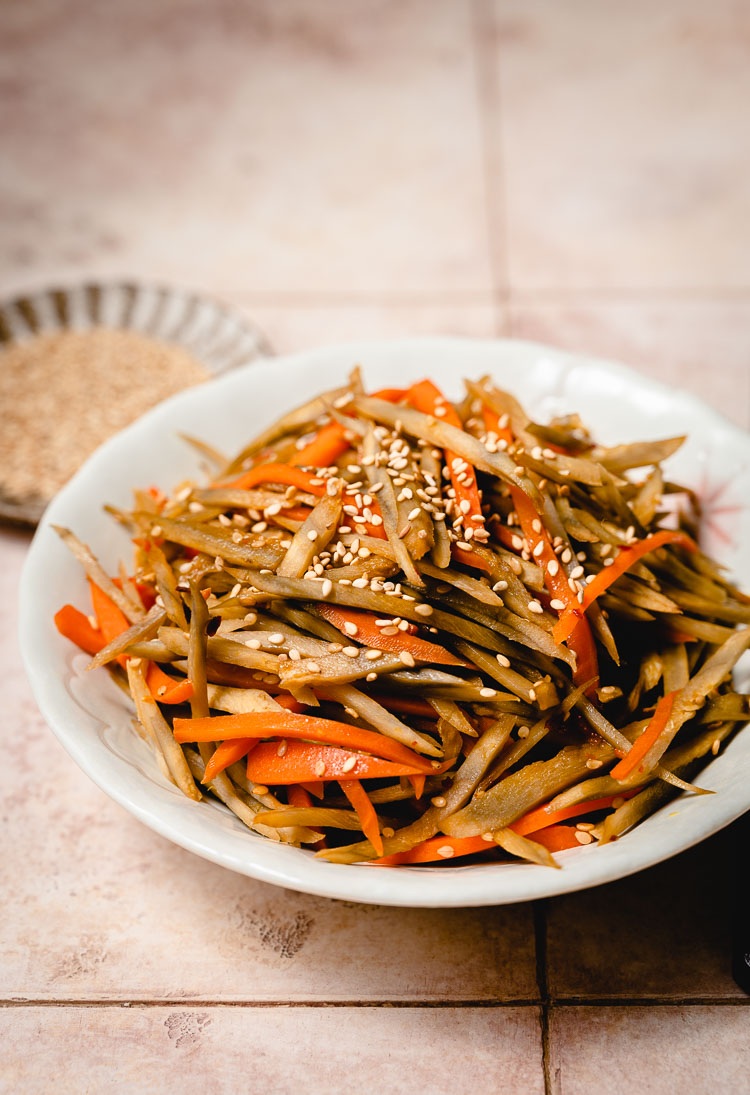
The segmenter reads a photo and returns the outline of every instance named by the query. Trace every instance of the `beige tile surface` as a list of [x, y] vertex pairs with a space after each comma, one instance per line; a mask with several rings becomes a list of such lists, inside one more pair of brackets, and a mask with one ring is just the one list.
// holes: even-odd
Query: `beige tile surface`
[[287, 302], [270, 303], [262, 299], [241, 295], [233, 298], [263, 330], [277, 354], [290, 353], [333, 342], [407, 336], [451, 335], [482, 338], [492, 338], [504, 327], [504, 311], [501, 305], [494, 304], [487, 293], [470, 304], [448, 300], [426, 304], [408, 301], [361, 304], [344, 303], [310, 306], [291, 299]]
[[747, 1090], [747, 1079], [750, 1062], [750, 1009], [738, 1007], [672, 1007], [567, 1008], [554, 1010], [550, 1021], [551, 1095], [620, 1095], [624, 1090], [640, 1093], [682, 1093], [686, 1095], [734, 1095]]
[[547, 913], [547, 952], [549, 989], [552, 999], [637, 997], [674, 998], [704, 996], [742, 1000], [746, 998], [731, 977], [731, 888], [735, 872], [731, 852], [731, 835], [725, 832], [684, 854], [650, 870], [595, 890], [550, 900]]
[[[236, 875], [190, 854], [154, 834], [103, 795], [68, 758], [36, 710], [15, 649], [15, 619], [7, 619], [4, 626], [0, 660], [6, 762], [0, 773], [0, 799], [3, 803], [4, 854], [0, 859], [0, 890], [3, 894], [0, 998], [50, 999], [153, 998], [244, 1000], [444, 1000], [529, 999], [537, 995], [531, 907], [473, 910], [404, 910], [362, 906], [292, 893]], [[0, 533], [0, 603], [12, 606], [27, 538]]]
[[689, 298], [665, 299], [644, 294], [601, 299], [591, 294], [575, 294], [546, 299], [534, 294], [513, 295], [508, 307], [507, 328], [514, 336], [548, 342], [572, 350], [617, 359], [664, 383], [686, 388], [744, 427], [750, 426], [750, 298]]
[[[745, 105], [750, 97], [750, 8], [733, 0], [670, 0], [657, 4], [642, 0], [624, 4], [558, 3], [551, 1], [497, 0], [495, 55], [502, 113], [491, 121], [493, 140], [500, 142], [504, 164], [509, 277], [513, 288], [563, 287], [696, 288], [711, 290], [749, 288], [748, 244], [750, 240], [750, 133]], [[496, 184], [496, 201], [503, 201], [503, 193]]]
[[[248, 1008], [66, 1008], [0, 1011], [0, 1036], [11, 1057], [0, 1083], [0, 1091], [25, 1095], [54, 1090], [59, 1095], [110, 1092], [114, 1095], [146, 1095], [174, 1091], [184, 1095], [227, 1095], [246, 1090], [261, 1091], [268, 1095], [289, 1095], [301, 1091], [314, 1095], [373, 1089], [391, 1094], [489, 1092], [500, 1082], [504, 1095], [541, 1095], [544, 1087], [536, 1009]], [[60, 1051], [65, 1046], [76, 1045], [76, 1054]]]
[[250, 4], [136, 0], [104, 5], [36, 0], [3, 8], [0, 54], [7, 114], [3, 129], [5, 147], [13, 147], [0, 175], [0, 229], [6, 253], [0, 286], [24, 286], [48, 280], [127, 274], [220, 289], [372, 292], [481, 290], [489, 286], [484, 193], [468, 3], [451, 0], [372, 0], [333, 7], [324, 0], [263, 0]]

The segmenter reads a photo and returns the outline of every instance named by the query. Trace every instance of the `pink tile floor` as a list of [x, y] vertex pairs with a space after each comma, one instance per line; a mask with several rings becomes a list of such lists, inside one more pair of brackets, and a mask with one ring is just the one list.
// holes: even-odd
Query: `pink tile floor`
[[[615, 4], [506, 0], [281, 0], [159, 0], [29, 0], [0, 8], [0, 294], [99, 277], [135, 277], [208, 290], [248, 309], [280, 353], [345, 338], [430, 333], [525, 337], [624, 360], [648, 375], [688, 388], [746, 428], [750, 421], [750, 8], [729, 0]], [[750, 1004], [730, 978], [728, 933], [731, 832], [634, 879], [535, 906], [441, 912], [360, 907], [289, 893], [224, 872], [166, 843], [103, 796], [66, 757], [36, 711], [15, 650], [16, 588], [28, 537], [8, 530], [0, 534], [0, 688], [5, 762], [0, 770], [4, 840], [0, 868], [0, 1092], [232, 1092], [250, 1087], [275, 1095], [348, 1091], [596, 1095], [614, 1092], [740, 1093], [750, 1089]]]

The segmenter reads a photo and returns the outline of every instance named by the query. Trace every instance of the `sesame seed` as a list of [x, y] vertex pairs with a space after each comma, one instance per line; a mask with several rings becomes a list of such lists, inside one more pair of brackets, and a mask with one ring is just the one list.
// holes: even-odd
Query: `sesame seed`
[[588, 769], [595, 770], [603, 766], [604, 761], [595, 758], [591, 758], [586, 761], [586, 766]]
[[325, 579], [321, 585], [321, 592], [323, 597], [327, 597], [331, 593], [333, 588], [333, 582], [329, 579]]
[[718, 754], [721, 744], [720, 739], [716, 738], [713, 742], [711, 747], [711, 751], [714, 756]]
[[340, 653], [343, 649], [343, 645], [336, 642], [333, 642], [328, 645], [328, 651], [331, 653]]
[[519, 739], [524, 739], [528, 737], [531, 729], [527, 726], [523, 725], [518, 728], [517, 735]]
[[611, 804], [614, 809], [617, 809], [623, 805], [624, 805], [625, 800], [622, 796], [618, 796], [613, 798]]
[[555, 611], [559, 612], [564, 611], [565, 607], [565, 603], [561, 600], [557, 599], [550, 600], [550, 607]]
[[129, 663], [131, 667], [136, 668], [140, 666], [142, 661], [141, 657], [129, 657]]
[[268, 788], [264, 785], [259, 784], [257, 785], [253, 785], [252, 789], [252, 793], [257, 796], [263, 796], [268, 794]]
[[532, 553], [535, 558], [540, 557], [543, 553], [545, 548], [545, 544], [543, 540], [540, 540], [535, 546]]
[[326, 770], [326, 765], [321, 759], [315, 763], [314, 770], [315, 774], [319, 777], [323, 776]]
[[497, 692], [494, 688], [486, 687], [482, 687], [479, 694], [483, 698], [492, 698], [497, 696]]
[[214, 561], [214, 565], [216, 569], [220, 570], [224, 568], [224, 559], [220, 556], [216, 556]]
[[349, 756], [344, 762], [341, 769], [345, 772], [350, 772], [355, 766], [357, 762], [357, 758], [354, 756]]
[[[443, 417], [448, 413], [445, 407], [441, 405], [435, 407], [434, 414], [438, 417]], [[440, 849], [439, 852], [440, 855]]]
[[481, 839], [488, 843], [494, 843], [494, 838], [492, 832], [487, 832], [482, 834], [481, 835]]
[[382, 828], [382, 835], [387, 838], [393, 837], [395, 834], [395, 830], [390, 827], [386, 826]]
[[414, 611], [422, 616], [429, 616], [433, 614], [433, 609], [431, 605], [424, 603], [416, 605]]
[[281, 645], [284, 641], [284, 635], [281, 633], [274, 633], [269, 636], [270, 642], [276, 645]]
[[342, 653], [346, 656], [352, 658], [356, 658], [359, 653], [359, 648], [351, 646], [347, 646], [343, 648]]
[[436, 807], [440, 808], [446, 806], [446, 797], [439, 795], [431, 799], [431, 804]]
[[543, 608], [540, 602], [536, 600], [531, 600], [528, 604], [528, 610], [534, 613], [539, 614], [543, 614]]
[[321, 668], [317, 662], [308, 659], [305, 663], [305, 667], [308, 672], [312, 674], [316, 674], [321, 672]]
[[289, 653], [289, 658], [294, 661], [300, 661], [301, 657], [300, 651], [296, 648], [290, 648]]
[[256, 638], [252, 638], [247, 640], [245, 644], [249, 649], [257, 650], [261, 648], [261, 641]]
[[352, 585], [355, 588], [362, 589], [366, 588], [369, 584], [368, 579], [363, 577], [353, 580]]
[[587, 845], [593, 842], [593, 838], [590, 833], [582, 831], [576, 829], [575, 834], [575, 838], [579, 844], [583, 845]]
[[444, 845], [437, 849], [437, 855], [443, 858], [449, 858], [453, 857], [454, 853], [454, 849], [448, 845]]
[[590, 822], [580, 822], [576, 824], [576, 829], [581, 831], [588, 832], [592, 831], [595, 827], [594, 823]]
[[282, 757], [286, 754], [288, 746], [286, 739], [279, 742], [277, 749], [277, 756]]
[[472, 545], [468, 541], [464, 540], [458, 540], [456, 543], [459, 548], [463, 550], [469, 551], [473, 550]]
[[563, 564], [567, 564], [571, 562], [573, 557], [572, 551], [568, 548], [565, 548], [561, 555], [561, 560]]
[[584, 576], [584, 568], [579, 565], [572, 569], [570, 573], [570, 579], [578, 579]]
[[400, 651], [399, 658], [402, 663], [408, 667], [412, 668], [416, 665], [413, 655], [408, 651]]
[[509, 668], [511, 663], [509, 659], [505, 656], [501, 654], [496, 654], [496, 659], [499, 665], [504, 668]]
[[537, 697], [534, 689], [530, 688], [528, 693], [528, 697], [531, 702], [535, 702]]
[[556, 576], [559, 571], [559, 564], [556, 559], [551, 559], [547, 564], [547, 571], [551, 577]]
[[344, 624], [344, 629], [347, 635], [356, 636], [358, 632], [358, 628], [356, 624], [355, 624], [350, 621], [346, 621]]

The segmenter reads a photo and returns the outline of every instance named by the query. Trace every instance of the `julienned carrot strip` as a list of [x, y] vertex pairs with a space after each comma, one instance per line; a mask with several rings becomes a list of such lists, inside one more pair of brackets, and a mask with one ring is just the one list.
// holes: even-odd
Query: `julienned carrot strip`
[[261, 742], [248, 756], [247, 776], [252, 782], [270, 786], [276, 786], [301, 783], [317, 780], [366, 779], [418, 774], [418, 770], [413, 767], [331, 746], [305, 741], [292, 740], [287, 742], [286, 751], [279, 757], [277, 742]]
[[[560, 611], [579, 608], [578, 596], [571, 588], [566, 574], [552, 546], [551, 538], [533, 504], [524, 492], [515, 488], [511, 488], [512, 499], [520, 522], [522, 531], [533, 557], [542, 569], [545, 584], [553, 599], [567, 607]], [[599, 670], [595, 644], [588, 621], [584, 620], [575, 633], [575, 637], [569, 645], [576, 655], [576, 670], [572, 676], [577, 685], [591, 680], [587, 693], [590, 699], [595, 696]]]
[[[287, 799], [289, 806], [301, 808], [306, 808], [312, 806], [312, 800], [310, 794], [303, 784], [297, 785], [289, 785], [287, 793]], [[324, 836], [320, 840], [308, 845], [311, 849], [317, 850], [321, 850], [327, 847], [327, 842]], [[323, 791], [323, 785], [319, 784], [320, 792], [317, 797], [322, 797]]]
[[572, 826], [562, 825], [552, 825], [542, 830], [528, 834], [530, 839], [546, 848], [552, 853], [582, 847], [575, 835], [577, 830]]
[[582, 617], [581, 612], [585, 612], [597, 598], [601, 595], [641, 557], [669, 543], [677, 544], [695, 552], [697, 547], [693, 540], [682, 532], [670, 530], [661, 530], [634, 544], [623, 547], [610, 565], [602, 569], [586, 587], [582, 604], [578, 607], [567, 610], [554, 629], [553, 636], [558, 643], [565, 641], [577, 627]]
[[204, 777], [202, 781], [205, 784], [209, 783], [219, 774], [232, 764], [237, 762], [247, 755], [258, 743], [258, 738], [241, 738], [221, 742], [216, 749], [206, 765]]
[[399, 654], [403, 652], [411, 654], [414, 659], [429, 663], [460, 666], [466, 666], [465, 662], [451, 654], [447, 649], [400, 630], [395, 634], [384, 634], [385, 628], [376, 626], [377, 616], [364, 611], [351, 609], [336, 605], [318, 603], [317, 611], [344, 634], [367, 646]]
[[232, 481], [220, 485], [224, 487], [232, 487], [240, 489], [250, 489], [263, 483], [275, 483], [288, 486], [294, 486], [308, 493], [319, 495], [326, 494], [326, 485], [317, 481], [321, 478], [289, 464], [275, 463], [269, 463], [256, 466], [243, 473]]
[[469, 551], [460, 548], [454, 543], [451, 547], [451, 553], [454, 561], [486, 573], [491, 573], [491, 568], [488, 562], [480, 557], [473, 551]]
[[536, 808], [508, 826], [519, 835], [527, 835], [536, 833], [552, 825], [556, 825], [568, 819], [611, 807], [614, 799], [627, 799], [638, 792], [633, 790], [608, 796], [598, 799], [576, 804], [572, 806], [550, 812], [546, 806]]
[[344, 780], [339, 781], [342, 790], [356, 812], [361, 824], [364, 836], [368, 839], [381, 857], [383, 853], [383, 846], [376, 811], [359, 780]]
[[379, 858], [372, 863], [381, 866], [405, 864], [414, 864], [451, 859], [456, 857], [476, 854], [496, 847], [493, 841], [486, 841], [483, 836], [463, 837], [452, 837], [440, 835], [426, 840], [406, 851]]
[[59, 632], [91, 656], [97, 654], [107, 643], [101, 631], [92, 627], [87, 616], [70, 604], [66, 604], [54, 615], [54, 622]]
[[[552, 542], [540, 515], [527, 495], [517, 488], [511, 488], [512, 499], [523, 533], [533, 557], [542, 569], [544, 582], [553, 600], [561, 602], [564, 607], [560, 612], [564, 613], [569, 609], [574, 612], [578, 611], [578, 596], [570, 587], [567, 576], [552, 546]], [[576, 657], [576, 669], [573, 675], [575, 683], [592, 682], [586, 693], [591, 699], [595, 696], [599, 669], [595, 643], [587, 620], [584, 626], [576, 630], [575, 639], [569, 644]], [[496, 433], [498, 437], [509, 443], [514, 439], [510, 426], [501, 427], [499, 418], [493, 409], [484, 404], [483, 413], [486, 428]], [[495, 524], [492, 528], [500, 540], [512, 550], [516, 550], [515, 534], [505, 526]]]
[[174, 720], [175, 739], [180, 743], [200, 741], [219, 741], [237, 737], [290, 738], [325, 743], [349, 749], [361, 750], [407, 767], [409, 771], [402, 774], [423, 772], [429, 774], [435, 770], [431, 762], [415, 753], [400, 743], [374, 731], [331, 720], [285, 711], [265, 711], [203, 718]]
[[345, 428], [337, 422], [331, 422], [321, 428], [312, 440], [301, 449], [296, 452], [290, 462], [293, 466], [304, 467], [323, 468], [335, 464], [338, 459], [351, 448], [351, 441]]
[[[108, 644], [110, 642], [130, 627], [130, 622], [118, 606], [93, 581], [89, 581], [93, 610], [101, 632]], [[119, 655], [116, 659], [121, 666], [125, 667], [128, 659], [125, 655]]]
[[300, 783], [299, 786], [305, 790], [306, 792], [314, 797], [321, 799], [324, 797], [325, 785], [323, 781], [319, 781], [305, 781]]
[[295, 713], [301, 713], [305, 711], [306, 707], [290, 695], [284, 694], [274, 697], [277, 703], [286, 710]]
[[652, 718], [648, 725], [632, 746], [628, 752], [611, 771], [611, 775], [618, 780], [625, 780], [634, 772], [669, 721], [676, 692], [673, 691], [660, 698], [657, 704]]
[[382, 695], [373, 692], [372, 696], [379, 703], [388, 710], [394, 713], [410, 714], [430, 719], [436, 719], [437, 715], [433, 707], [426, 700], [390, 695]]
[[426, 776], [422, 774], [423, 775], [416, 775], [408, 776], [407, 778], [413, 788], [415, 793], [415, 797], [417, 800], [421, 799], [423, 793], [426, 780]]
[[159, 703], [172, 705], [187, 702], [193, 695], [193, 683], [188, 679], [177, 681], [170, 677], [154, 662], [150, 662], [146, 674], [147, 685], [151, 694]]
[[483, 402], [482, 411], [485, 427], [488, 432], [493, 432], [499, 439], [504, 441], [509, 445], [513, 440], [513, 433], [509, 426], [500, 426], [500, 421], [499, 417], [495, 411], [485, 403]]
[[371, 398], [375, 398], [392, 403], [397, 403], [407, 398], [408, 390], [399, 388], [384, 388], [372, 393]]
[[[453, 452], [446, 449], [444, 454], [455, 493], [458, 512], [463, 512], [462, 502], [468, 502], [469, 508], [464, 517], [466, 527], [474, 528], [483, 527], [483, 522], [471, 521], [472, 516], [481, 517], [481, 498], [478, 488], [474, 469]], [[432, 381], [424, 380], [410, 387], [407, 393], [407, 400], [416, 409], [423, 413], [438, 417], [443, 421], [462, 430], [463, 425], [453, 406], [445, 400], [441, 392]], [[461, 463], [454, 467], [456, 461]]]

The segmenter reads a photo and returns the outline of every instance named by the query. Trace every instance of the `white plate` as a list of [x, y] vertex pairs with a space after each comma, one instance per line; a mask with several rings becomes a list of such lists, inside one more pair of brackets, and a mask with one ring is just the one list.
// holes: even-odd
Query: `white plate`
[[[568, 892], [614, 880], [678, 853], [727, 825], [750, 806], [750, 732], [742, 731], [701, 773], [701, 783], [716, 795], [678, 798], [614, 844], [573, 849], [561, 855], [562, 871], [526, 864], [387, 869], [331, 864], [314, 858], [311, 852], [279, 845], [249, 833], [224, 807], [210, 802], [195, 804], [163, 780], [147, 748], [130, 729], [131, 712], [125, 697], [104, 673], [81, 673], [87, 659], [56, 633], [51, 618], [63, 602], [88, 603], [83, 573], [49, 526], [54, 523], [72, 527], [111, 568], [130, 553], [126, 535], [102, 513], [103, 502], [129, 505], [131, 486], [156, 484], [167, 491], [184, 477], [198, 473], [198, 460], [177, 436], [180, 429], [232, 452], [269, 421], [316, 392], [341, 382], [353, 364], [361, 363], [369, 386], [400, 385], [429, 374], [451, 398], [460, 395], [460, 378], [488, 374], [515, 393], [542, 422], [555, 413], [579, 412], [604, 443], [688, 434], [688, 441], [670, 463], [670, 474], [697, 489], [706, 507], [704, 545], [742, 582], [749, 571], [750, 515], [750, 437], [688, 394], [664, 387], [620, 366], [518, 341], [473, 341], [441, 338], [346, 344], [252, 365], [171, 398], [101, 447], [50, 506], [32, 544], [21, 581], [20, 639], [24, 660], [39, 707], [66, 750], [100, 788], [154, 830], [195, 853], [240, 873], [289, 888], [335, 898], [402, 906], [446, 907], [503, 904]], [[748, 671], [740, 670], [740, 688], [748, 688]]]

